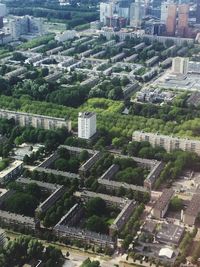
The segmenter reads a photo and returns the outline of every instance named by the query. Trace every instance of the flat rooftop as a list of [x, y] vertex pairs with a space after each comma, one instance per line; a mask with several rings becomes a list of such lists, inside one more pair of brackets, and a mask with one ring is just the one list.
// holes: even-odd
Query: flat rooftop
[[189, 205], [185, 211], [185, 214], [191, 216], [197, 217], [199, 212], [200, 212], [200, 194], [194, 194], [189, 204]]
[[[39, 181], [26, 178], [21, 177], [17, 179], [16, 182], [18, 182], [22, 184], [29, 184], [34, 183], [38, 185], [39, 187], [44, 188], [48, 190], [53, 191], [58, 190], [56, 189], [63, 187], [60, 185], [50, 183], [44, 182]], [[1, 188], [0, 190], [1, 192]]]
[[0, 197], [4, 195], [8, 190], [4, 188], [0, 188]]
[[81, 118], [90, 118], [96, 115], [96, 113], [92, 112], [79, 112], [79, 113], [78, 117]]
[[165, 209], [165, 208], [169, 203], [174, 193], [174, 190], [172, 189], [167, 189], [163, 190], [162, 194], [159, 198], [155, 204], [154, 209], [157, 209], [161, 211]]
[[161, 229], [158, 232], [156, 236], [157, 239], [164, 242], [168, 243], [172, 243], [177, 244], [180, 242], [184, 232], [184, 227], [179, 226], [174, 224], [168, 224], [164, 223], [161, 225]]
[[164, 73], [162, 76], [157, 79], [154, 83], [154, 85], [164, 88], [168, 88], [178, 90], [176, 89], [184, 90], [188, 90], [193, 91], [200, 90], [200, 78], [199, 74], [192, 74], [188, 73], [187, 76], [175, 75], [174, 75], [170, 73]]
[[24, 162], [17, 160], [9, 164], [9, 166], [0, 172], [0, 180], [6, 176], [8, 174], [18, 167]]
[[12, 221], [16, 221], [22, 224], [30, 224], [34, 226], [35, 225], [34, 218], [29, 217], [22, 215], [17, 214], [6, 211], [1, 210], [0, 215], [0, 217], [5, 219], [8, 220]]

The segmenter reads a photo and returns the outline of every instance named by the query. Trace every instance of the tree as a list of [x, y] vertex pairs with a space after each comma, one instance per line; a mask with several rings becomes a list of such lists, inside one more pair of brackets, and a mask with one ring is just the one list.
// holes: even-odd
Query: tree
[[45, 67], [41, 69], [41, 77], [44, 77], [48, 75], [49, 73], [49, 69], [46, 67]]
[[82, 263], [80, 267], [100, 267], [100, 262], [98, 261], [91, 261], [89, 258], [87, 259]]
[[39, 203], [38, 199], [37, 199], [31, 195], [30, 195], [27, 193], [18, 192], [8, 198], [5, 202], [5, 209], [11, 212], [22, 214], [28, 216], [33, 216], [35, 210]]
[[60, 157], [66, 160], [68, 160], [70, 158], [70, 154], [68, 150], [64, 148], [62, 148], [62, 147], [58, 149], [58, 153]]
[[122, 245], [123, 249], [127, 250], [131, 242], [132, 242], [133, 238], [131, 235], [127, 235], [123, 241]]
[[55, 170], [56, 169], [62, 171], [66, 171], [67, 169], [68, 161], [62, 158], [57, 159], [54, 163]]
[[91, 199], [86, 203], [86, 209], [87, 213], [91, 216], [92, 215], [96, 215], [103, 216], [101, 215], [105, 214], [106, 210], [106, 203], [102, 198], [96, 197]]
[[183, 200], [179, 198], [176, 196], [172, 198], [170, 202], [170, 209], [173, 211], [181, 211], [179, 210], [183, 209]]
[[26, 192], [31, 195], [35, 197], [36, 199], [40, 200], [41, 198], [41, 190], [39, 186], [35, 183], [31, 183], [27, 185], [26, 188]]
[[80, 162], [84, 162], [85, 161], [89, 158], [89, 154], [87, 150], [84, 150], [80, 152], [79, 157]]
[[93, 231], [99, 233], [106, 233], [107, 229], [107, 226], [105, 222], [101, 217], [94, 215], [92, 216], [88, 219], [87, 218], [86, 224], [86, 228], [91, 231]]

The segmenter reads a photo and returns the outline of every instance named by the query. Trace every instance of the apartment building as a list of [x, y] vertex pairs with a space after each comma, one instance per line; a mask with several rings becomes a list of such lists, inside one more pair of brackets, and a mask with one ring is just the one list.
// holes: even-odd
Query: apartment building
[[17, 123], [21, 126], [31, 126], [35, 128], [43, 128], [47, 130], [52, 129], [60, 128], [65, 127], [69, 130], [67, 131], [71, 131], [71, 122], [70, 120], [66, 120], [62, 118], [58, 118], [54, 117], [46, 116], [35, 114], [20, 112], [12, 111], [8, 110], [0, 109], [0, 118], [13, 119], [14, 119], [16, 123]]
[[9, 166], [0, 172], [0, 184], [4, 184], [10, 181], [15, 179], [21, 174], [23, 167], [23, 162], [21, 161], [15, 160], [17, 161], [12, 162]]
[[197, 217], [198, 217], [200, 210], [200, 204], [199, 206], [200, 201], [200, 197], [199, 193], [195, 194], [194, 194], [190, 202], [188, 207], [187, 208], [184, 212], [183, 217], [183, 222], [188, 225], [193, 226], [195, 223]]
[[188, 70], [189, 58], [178, 57], [174, 57], [176, 58], [173, 58], [172, 63], [172, 73], [177, 74], [183, 74], [183, 75], [188, 73]]
[[176, 137], [169, 136], [165, 135], [161, 135], [157, 133], [148, 133], [140, 131], [135, 131], [133, 134], [132, 139], [133, 141], [137, 141], [139, 142], [144, 141], [148, 141], [153, 147], [158, 146], [163, 147], [167, 152], [171, 152], [171, 151], [180, 149], [180, 150], [193, 152], [199, 155], [200, 155], [200, 141], [196, 140], [187, 139]]
[[0, 247], [4, 246], [6, 242], [6, 234], [4, 230], [0, 228]]
[[96, 114], [92, 112], [79, 112], [78, 119], [78, 137], [81, 138], [86, 139], [90, 139], [96, 132]]
[[165, 189], [162, 193], [162, 194], [156, 202], [152, 210], [152, 214], [155, 218], [160, 219], [164, 217], [165, 213], [166, 213], [171, 199], [174, 193], [174, 190], [170, 189]]

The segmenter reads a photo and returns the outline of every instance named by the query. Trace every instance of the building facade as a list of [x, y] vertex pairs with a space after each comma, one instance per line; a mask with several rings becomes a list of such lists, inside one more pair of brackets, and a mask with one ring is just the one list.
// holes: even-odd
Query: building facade
[[130, 26], [135, 27], [140, 27], [142, 22], [143, 17], [144, 19], [145, 13], [145, 7], [143, 3], [139, 0], [136, 0], [135, 2], [131, 4], [130, 9]]
[[177, 34], [182, 37], [186, 36], [188, 31], [188, 27], [189, 11], [189, 5], [187, 4], [183, 4], [178, 6], [178, 21], [177, 30]]
[[195, 193], [197, 194], [194, 194], [189, 204], [189, 205], [185, 211], [184, 210], [183, 217], [183, 222], [188, 225], [191, 226], [193, 226], [195, 223], [197, 217], [198, 217], [200, 210], [200, 204], [199, 206], [200, 201], [200, 197], [199, 193]]
[[10, 21], [9, 25], [10, 33], [13, 39], [17, 39], [22, 35], [31, 34], [29, 33], [35, 34], [39, 34], [39, 35], [44, 33], [43, 28], [43, 22], [41, 18], [36, 18], [29, 16], [23, 16], [21, 17], [15, 17]]
[[168, 8], [167, 12], [168, 11], [167, 15], [166, 26], [167, 35], [172, 36], [174, 36], [175, 35], [176, 25], [177, 8], [178, 7], [174, 4], [169, 4]]
[[65, 127], [69, 130], [67, 131], [71, 131], [71, 122], [70, 120], [66, 120], [62, 118], [58, 118], [47, 116], [40, 115], [28, 113], [20, 112], [13, 111], [0, 109], [0, 118], [10, 119], [14, 119], [16, 123], [17, 123], [21, 126], [31, 126], [35, 128], [43, 128], [47, 130], [52, 129], [60, 128]]
[[171, 189], [165, 189], [162, 193], [162, 194], [156, 202], [152, 210], [152, 214], [155, 218], [160, 219], [164, 217], [165, 213], [166, 213], [169, 206], [170, 201], [174, 193], [175, 192]]
[[92, 112], [79, 112], [78, 119], [78, 137], [81, 138], [86, 139], [90, 139], [96, 132], [96, 114]]
[[172, 63], [172, 72], [175, 74], [182, 74], [184, 75], [188, 73], [188, 70], [189, 58], [178, 57], [174, 57], [176, 58], [173, 58]]
[[197, 0], [197, 4], [196, 15], [196, 23], [200, 24], [200, 0]]
[[167, 152], [171, 152], [174, 150], [180, 150], [193, 152], [199, 155], [200, 155], [200, 141], [196, 140], [187, 139], [176, 137], [169, 136], [165, 135], [161, 135], [156, 133], [147, 133], [140, 131], [136, 131], [133, 133], [132, 140], [135, 141], [139, 141], [137, 142], [145, 141], [149, 142], [153, 147], [159, 146], [164, 148]]

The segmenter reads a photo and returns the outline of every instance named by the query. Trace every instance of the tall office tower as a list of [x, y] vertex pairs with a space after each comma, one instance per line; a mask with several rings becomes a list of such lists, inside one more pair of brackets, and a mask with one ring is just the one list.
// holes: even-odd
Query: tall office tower
[[187, 4], [183, 4], [178, 6], [178, 19], [177, 34], [182, 37], [184, 37], [186, 34], [188, 30], [188, 25], [189, 9], [189, 5]]
[[172, 73], [177, 74], [183, 74], [183, 75], [187, 74], [188, 70], [189, 58], [179, 57], [175, 57], [174, 59], [173, 57], [172, 66]]
[[112, 18], [114, 14], [118, 13], [118, 3], [113, 2], [109, 2], [107, 3], [101, 2], [100, 5], [100, 22], [102, 22], [104, 26], [105, 24], [106, 26], [106, 22], [107, 18]]
[[162, 23], [166, 24], [167, 20], [168, 12], [169, 2], [162, 2], [161, 7], [161, 23]]
[[200, 0], [197, 0], [197, 4], [196, 15], [196, 23], [200, 24]]
[[3, 28], [3, 19], [5, 16], [7, 12], [6, 7], [6, 5], [1, 3], [0, 4], [0, 28]]
[[131, 3], [130, 8], [130, 26], [135, 27], [140, 27], [142, 22], [143, 17], [144, 19], [145, 13], [145, 7], [144, 3], [143, 3], [139, 0], [137, 0], [133, 3]]
[[110, 3], [106, 3], [102, 2], [100, 4], [100, 22], [102, 22], [104, 26], [105, 24], [106, 26], [106, 18], [112, 16], [112, 12]]
[[159, 0], [153, 0], [153, 3], [152, 4], [153, 8], [160, 7], [161, 7], [161, 2], [163, 1]]
[[81, 138], [86, 139], [90, 139], [96, 132], [96, 114], [92, 112], [79, 112], [78, 119], [78, 137]]
[[166, 24], [166, 30], [168, 35], [173, 36], [175, 34], [176, 24], [177, 8], [175, 4], [169, 4], [168, 9], [167, 19]]
[[128, 22], [130, 19], [130, 3], [131, 5], [130, 1], [120, 1], [119, 3], [118, 16], [121, 18], [125, 18]]

